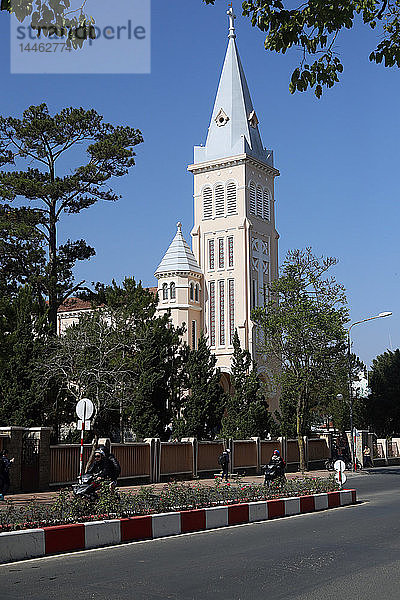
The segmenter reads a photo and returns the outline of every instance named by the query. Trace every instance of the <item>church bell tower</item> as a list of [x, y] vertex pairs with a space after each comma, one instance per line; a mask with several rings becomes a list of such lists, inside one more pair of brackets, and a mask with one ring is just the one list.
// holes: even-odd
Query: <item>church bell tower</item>
[[248, 349], [257, 361], [256, 334], [251, 318], [251, 312], [254, 307], [265, 305], [268, 295], [268, 283], [278, 275], [278, 234], [275, 228], [274, 178], [280, 174], [273, 164], [273, 151], [264, 149], [259, 130], [261, 118], [254, 109], [236, 44], [235, 15], [232, 8], [228, 10], [229, 24], [228, 46], [205, 145], [194, 148], [194, 162], [187, 169], [194, 174], [194, 226], [192, 232], [193, 253], [204, 277], [202, 302], [203, 314], [203, 327], [213, 352], [217, 358], [217, 365], [223, 372], [230, 373], [234, 331], [238, 331], [242, 347]]

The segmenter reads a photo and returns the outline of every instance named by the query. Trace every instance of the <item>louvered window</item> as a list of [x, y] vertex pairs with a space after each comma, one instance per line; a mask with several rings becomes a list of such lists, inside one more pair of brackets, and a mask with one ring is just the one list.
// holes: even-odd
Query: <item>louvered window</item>
[[190, 300], [194, 301], [194, 285], [192, 281], [190, 284]]
[[218, 263], [219, 269], [224, 269], [225, 260], [224, 251], [224, 240], [225, 239], [221, 238], [218, 241]]
[[230, 214], [235, 214], [237, 209], [236, 208], [236, 198], [237, 194], [236, 189], [236, 184], [232, 182], [228, 184], [227, 189], [227, 213]]
[[175, 299], [176, 297], [176, 290], [175, 283], [173, 282], [171, 282], [170, 287], [170, 299]]
[[221, 346], [225, 346], [225, 290], [224, 281], [219, 281], [219, 341]]
[[233, 245], [233, 237], [228, 237], [228, 267], [231, 268], [234, 266], [234, 262]]
[[263, 191], [262, 189], [259, 185], [257, 188], [256, 211], [257, 216], [262, 218], [263, 214]]
[[216, 343], [216, 338], [215, 309], [216, 309], [215, 302], [215, 282], [210, 282], [209, 287], [209, 300], [210, 310], [209, 314], [210, 328], [210, 345], [215, 347]]
[[212, 216], [212, 190], [210, 187], [206, 187], [203, 191], [203, 217], [204, 219], [211, 218]]
[[256, 215], [256, 186], [254, 182], [250, 182], [250, 214]]
[[225, 192], [224, 187], [222, 184], [218, 184], [215, 188], [215, 212], [216, 216], [223, 216], [225, 212]]
[[231, 345], [233, 344], [234, 330], [234, 280], [228, 280], [228, 290], [229, 300], [228, 298], [229, 306], [229, 344]]
[[168, 298], [168, 284], [166, 283], [164, 283], [162, 287], [163, 293], [163, 300], [167, 300]]
[[264, 219], [270, 220], [270, 203], [269, 194], [268, 190], [264, 190], [263, 209], [263, 215]]
[[198, 302], [199, 302], [200, 293], [200, 289], [199, 284], [196, 284], [195, 289], [195, 301]]
[[214, 244], [214, 240], [212, 239], [208, 241], [209, 257], [209, 270], [214, 270], [215, 266], [215, 257]]

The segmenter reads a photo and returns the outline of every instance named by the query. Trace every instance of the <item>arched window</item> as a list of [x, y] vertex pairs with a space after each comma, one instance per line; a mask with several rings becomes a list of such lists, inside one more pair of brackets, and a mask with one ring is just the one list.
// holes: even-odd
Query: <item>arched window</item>
[[190, 284], [190, 300], [194, 301], [194, 285], [192, 281]]
[[260, 185], [257, 188], [256, 208], [256, 212], [257, 216], [262, 218], [263, 214], [263, 191]]
[[199, 302], [200, 292], [200, 288], [199, 284], [196, 284], [195, 289], [195, 301], [198, 302]]
[[264, 190], [263, 209], [263, 213], [264, 219], [270, 220], [270, 201], [269, 194], [268, 190]]
[[167, 300], [168, 298], [168, 284], [166, 283], [164, 283], [162, 287], [163, 293], [163, 300]]
[[176, 297], [176, 289], [175, 284], [176, 283], [172, 282], [170, 284], [170, 299], [175, 299]]
[[250, 214], [255, 215], [256, 213], [256, 186], [254, 182], [252, 182], [254, 181], [250, 182]]
[[232, 182], [230, 182], [227, 186], [227, 213], [230, 214], [235, 214], [237, 209], [236, 206], [237, 191], [236, 190], [236, 183]]
[[224, 186], [221, 184], [217, 184], [215, 188], [215, 215], [218, 216], [223, 216], [225, 213], [225, 193]]
[[212, 191], [211, 187], [206, 187], [203, 191], [203, 217], [204, 219], [211, 218], [212, 216]]

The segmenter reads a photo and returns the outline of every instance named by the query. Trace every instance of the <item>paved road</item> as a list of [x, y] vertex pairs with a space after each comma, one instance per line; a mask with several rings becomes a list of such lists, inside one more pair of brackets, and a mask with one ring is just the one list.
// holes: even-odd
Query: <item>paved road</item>
[[75, 600], [154, 600], [158, 599], [191, 600], [265, 600], [314, 600], [383, 598], [397, 600], [400, 596], [400, 467], [392, 467], [350, 477], [348, 483], [357, 489], [361, 504], [319, 513], [177, 537], [12, 564], [0, 566], [0, 592], [2, 597], [12, 600], [27, 598], [34, 600]]

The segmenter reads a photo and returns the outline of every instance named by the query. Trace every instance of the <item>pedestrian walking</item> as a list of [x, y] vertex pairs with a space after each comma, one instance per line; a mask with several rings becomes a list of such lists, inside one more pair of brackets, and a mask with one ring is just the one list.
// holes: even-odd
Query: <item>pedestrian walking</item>
[[365, 446], [363, 452], [363, 459], [364, 467], [373, 467], [371, 456], [371, 451], [369, 447], [367, 446]]
[[230, 460], [230, 451], [229, 449], [225, 449], [218, 459], [218, 461], [222, 469], [221, 481], [222, 480], [223, 480], [225, 475], [226, 482], [227, 480], [228, 482], [228, 476]]
[[11, 465], [14, 461], [14, 458], [10, 459], [8, 457], [8, 449], [3, 449], [0, 454], [0, 501], [4, 500], [4, 495], [8, 492], [10, 485], [10, 477], [9, 473]]

